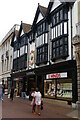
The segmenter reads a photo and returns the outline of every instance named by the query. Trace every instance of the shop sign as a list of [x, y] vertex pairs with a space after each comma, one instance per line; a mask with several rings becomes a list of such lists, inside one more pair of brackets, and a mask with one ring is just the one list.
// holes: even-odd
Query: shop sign
[[30, 53], [30, 59], [29, 57], [30, 61], [29, 59], [30, 65], [33, 65], [35, 60], [35, 52], [32, 50]]
[[17, 77], [19, 78], [14, 78], [14, 81], [18, 81], [24, 79], [21, 77]]
[[67, 77], [67, 72], [63, 72], [65, 73], [56, 73], [48, 74], [46, 75], [46, 79], [55, 78], [63, 78]]

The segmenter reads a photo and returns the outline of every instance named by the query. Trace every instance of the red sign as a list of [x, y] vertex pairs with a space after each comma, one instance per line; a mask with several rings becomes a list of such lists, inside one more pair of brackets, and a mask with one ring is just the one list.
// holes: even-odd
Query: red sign
[[47, 79], [52, 78], [60, 78], [67, 77], [67, 72], [63, 73], [58, 73], [50, 74], [46, 75], [46, 77]]

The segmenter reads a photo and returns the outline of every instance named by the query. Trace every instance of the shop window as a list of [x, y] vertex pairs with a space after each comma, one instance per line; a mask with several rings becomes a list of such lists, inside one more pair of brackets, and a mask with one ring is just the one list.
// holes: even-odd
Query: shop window
[[57, 80], [57, 90], [56, 94], [57, 92], [57, 97], [64, 98], [65, 98], [68, 99], [66, 98], [70, 99], [68, 98], [72, 99], [72, 80], [70, 79], [66, 79], [68, 80], [65, 79], [63, 80]]
[[54, 80], [44, 80], [44, 96], [49, 97], [55, 97], [56, 85]]

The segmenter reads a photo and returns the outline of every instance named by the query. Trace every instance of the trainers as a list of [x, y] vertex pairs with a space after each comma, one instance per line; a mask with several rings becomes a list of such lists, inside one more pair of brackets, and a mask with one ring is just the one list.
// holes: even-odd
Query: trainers
[[40, 116], [40, 113], [37, 114]]

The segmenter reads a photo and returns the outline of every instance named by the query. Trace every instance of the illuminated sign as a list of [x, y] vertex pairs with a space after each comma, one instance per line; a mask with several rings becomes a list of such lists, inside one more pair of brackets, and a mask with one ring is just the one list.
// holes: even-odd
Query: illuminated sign
[[56, 73], [48, 74], [46, 75], [46, 79], [55, 78], [66, 78], [67, 76], [67, 72], [63, 72], [65, 73]]

